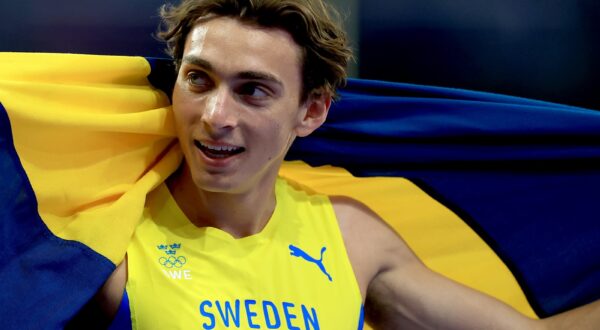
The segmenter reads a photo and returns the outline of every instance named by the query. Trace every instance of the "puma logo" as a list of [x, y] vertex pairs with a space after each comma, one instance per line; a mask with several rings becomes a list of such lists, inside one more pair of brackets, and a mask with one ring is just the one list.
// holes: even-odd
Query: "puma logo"
[[330, 275], [326, 270], [324, 265], [323, 264], [323, 255], [326, 250], [326, 246], [321, 249], [321, 255], [319, 260], [315, 259], [299, 248], [291, 244], [289, 246], [290, 251], [290, 255], [293, 256], [301, 258], [309, 262], [316, 264], [322, 272], [326, 275], [330, 282], [331, 280], [332, 282], [332, 277]]

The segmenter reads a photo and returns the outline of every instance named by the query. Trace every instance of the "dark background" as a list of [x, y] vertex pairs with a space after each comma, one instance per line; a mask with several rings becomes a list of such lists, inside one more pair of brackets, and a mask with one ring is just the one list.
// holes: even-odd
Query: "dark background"
[[[514, 95], [600, 109], [600, 37], [600, 1], [592, 0], [392, 0], [337, 0], [343, 12], [348, 14], [348, 25], [358, 57], [351, 71], [358, 78], [376, 79], [470, 89]], [[136, 55], [164, 57], [163, 46], [152, 37], [158, 22], [157, 9], [165, 0], [46, 1], [38, 0], [1, 0], [0, 51], [28, 51]]]

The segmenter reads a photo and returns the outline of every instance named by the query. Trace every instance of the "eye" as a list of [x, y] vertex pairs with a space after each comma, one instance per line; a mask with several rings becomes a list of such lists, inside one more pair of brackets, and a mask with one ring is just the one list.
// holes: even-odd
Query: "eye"
[[187, 74], [186, 79], [189, 84], [194, 87], [205, 89], [210, 87], [213, 83], [209, 75], [204, 72], [200, 71], [192, 71]]
[[272, 94], [268, 88], [258, 83], [253, 82], [249, 82], [241, 85], [236, 91], [239, 95], [248, 99], [251, 101], [261, 101], [265, 100], [271, 96]]

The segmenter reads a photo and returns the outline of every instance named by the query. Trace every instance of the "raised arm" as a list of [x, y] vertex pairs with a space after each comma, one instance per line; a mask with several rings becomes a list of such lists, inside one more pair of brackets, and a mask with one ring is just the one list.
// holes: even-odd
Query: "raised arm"
[[390, 265], [378, 273], [372, 280], [368, 289], [366, 301], [366, 317], [369, 323], [376, 329], [414, 328], [419, 329], [534, 329], [539, 328], [535, 322], [519, 313], [511, 307], [491, 297], [469, 288], [433, 272], [424, 266], [414, 255], [410, 258], [396, 258], [391, 254], [403, 252], [408, 249], [404, 243], [399, 240], [389, 248]]
[[501, 301], [460, 284], [430, 270], [422, 263], [398, 235], [375, 214], [363, 205], [348, 198], [332, 198], [349, 254], [362, 292], [366, 295], [365, 316], [368, 323], [375, 329], [441, 329], [600, 329], [600, 306], [599, 302], [541, 321], [528, 318]]

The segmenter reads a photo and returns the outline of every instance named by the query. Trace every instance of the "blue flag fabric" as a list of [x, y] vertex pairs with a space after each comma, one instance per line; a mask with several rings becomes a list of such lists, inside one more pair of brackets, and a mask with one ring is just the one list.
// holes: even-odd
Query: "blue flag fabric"
[[324, 126], [312, 135], [296, 142], [288, 155], [288, 159], [301, 159], [314, 166], [326, 164], [343, 167], [358, 176], [400, 176], [410, 179], [460, 216], [487, 242], [509, 267], [521, 285], [535, 311], [541, 316], [548, 316], [600, 298], [600, 207], [598, 203], [600, 180], [600, 112], [593, 110], [515, 97], [456, 89], [376, 81], [350, 80], [347, 87], [341, 91], [341, 100], [334, 105]]
[[60, 239], [51, 233], [38, 214], [38, 207], [35, 195], [13, 145], [10, 122], [5, 110], [0, 104], [0, 187], [0, 246], [0, 255], [4, 261], [0, 267], [0, 324], [3, 329], [62, 329], [67, 323], [101, 286], [115, 268], [114, 264], [104, 257], [80, 242]]
[[144, 58], [61, 54], [0, 53], [0, 235], [3, 261], [0, 265], [0, 329], [62, 329], [103, 284], [123, 257], [129, 240], [142, 212], [146, 194], [178, 166], [180, 158], [174, 150], [167, 97], [148, 83], [149, 63]]
[[[353, 79], [340, 92], [341, 98], [331, 109], [327, 123], [311, 136], [296, 141], [288, 155], [288, 160], [302, 160], [314, 166], [327, 164], [345, 168], [356, 176], [406, 177], [455, 212], [489, 244], [514, 274], [536, 312], [541, 316], [551, 315], [600, 298], [600, 225], [597, 187], [600, 183], [600, 112], [592, 110], [508, 96], [455, 89]], [[4, 82], [0, 78], [0, 227], [3, 261], [0, 285], [0, 325], [4, 328], [37, 329], [61, 329], [96, 291], [114, 268], [115, 258], [108, 258], [81, 241], [58, 237], [46, 226], [38, 211], [38, 199], [15, 146], [8, 99], [24, 97], [20, 93], [1, 94]], [[148, 80], [168, 92], [173, 81], [168, 60], [146, 59]], [[167, 137], [159, 139], [158, 158], [171, 146], [172, 131], [158, 127], [157, 132]], [[115, 81], [120, 90], [129, 83], [124, 74]], [[161, 98], [153, 107], [163, 106]], [[137, 85], [142, 84], [137, 78], [132, 80]]]

